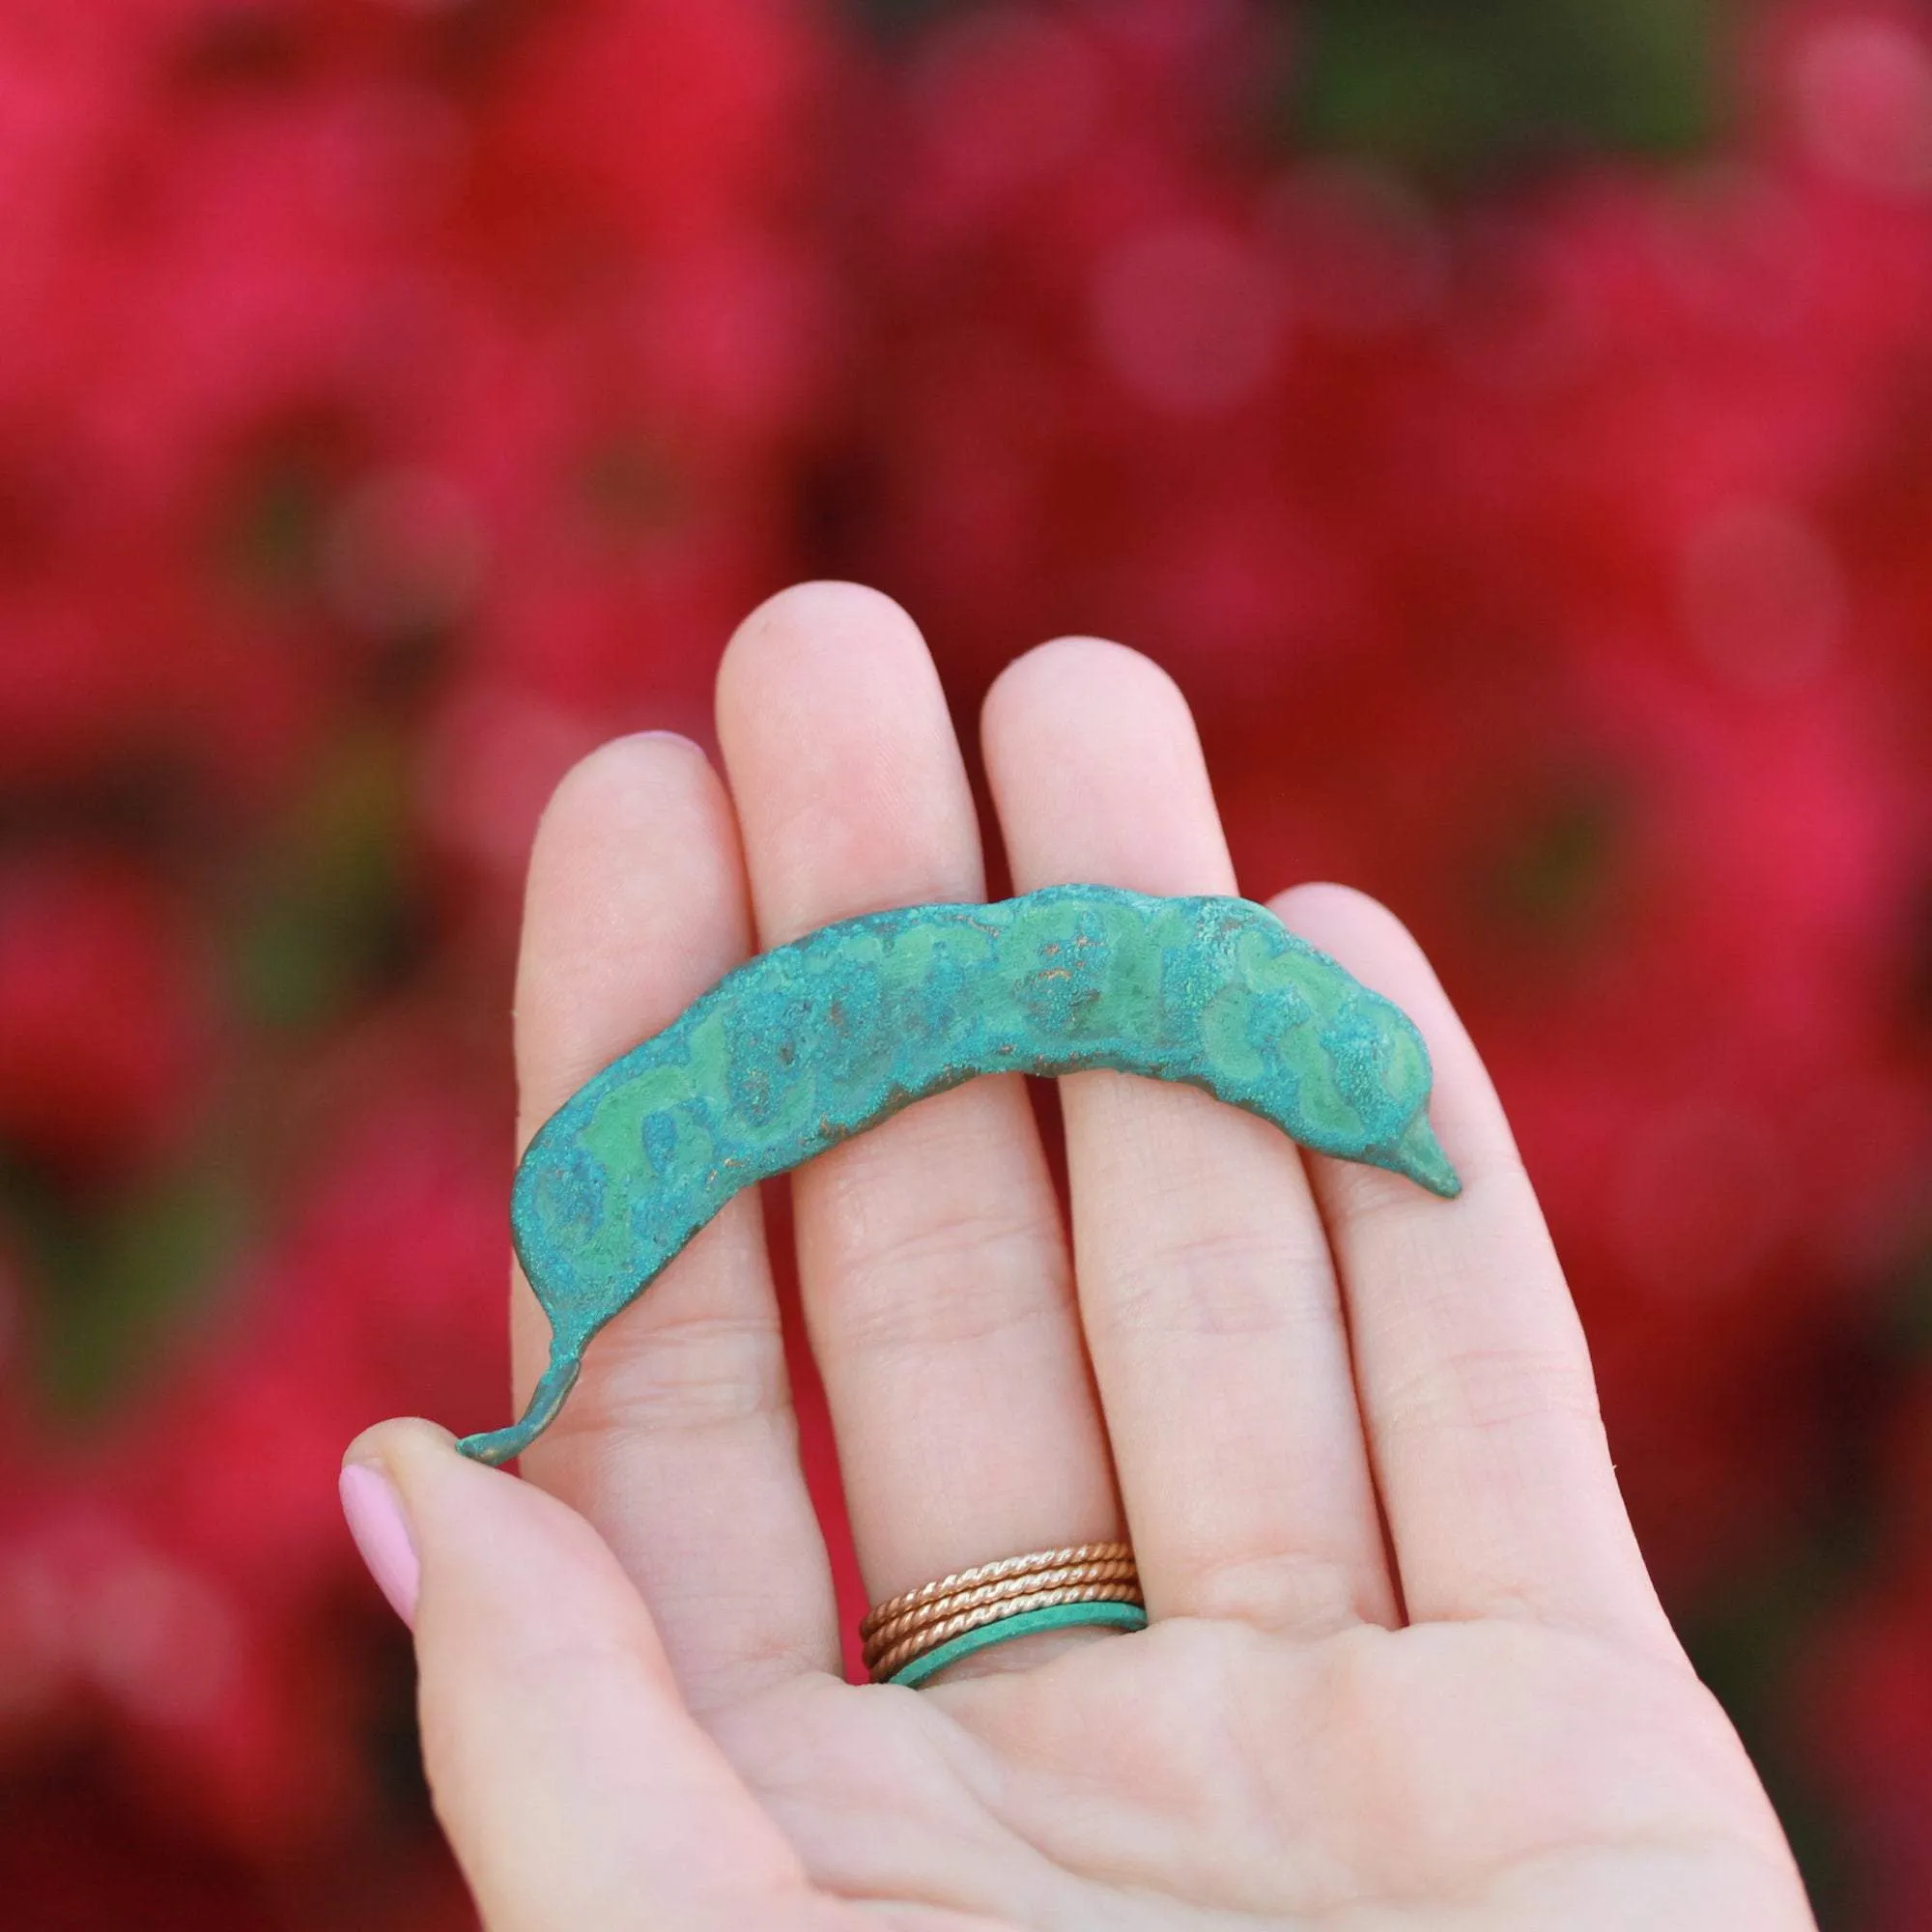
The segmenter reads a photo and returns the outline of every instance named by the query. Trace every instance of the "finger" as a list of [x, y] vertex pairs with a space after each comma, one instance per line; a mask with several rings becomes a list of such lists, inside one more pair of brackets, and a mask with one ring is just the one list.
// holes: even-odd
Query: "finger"
[[641, 1603], [610, 1552], [583, 1520], [533, 1486], [457, 1456], [446, 1433], [421, 1422], [389, 1422], [352, 1444], [343, 1492], [359, 1540], [383, 1565], [391, 1600], [413, 1611], [425, 1766], [436, 1808], [491, 1932], [553, 1932], [556, 1926], [731, 1928], [795, 1923], [810, 1894], [799, 1859], [683, 1705], [669, 1662]]
[[[643, 1593], [687, 1691], [701, 1707], [772, 1668], [837, 1667], [837, 1627], [828, 1562], [801, 1471], [776, 1303], [754, 1191], [739, 1196], [589, 1348], [582, 1378], [551, 1430], [523, 1459], [526, 1473], [589, 1519]], [[539, 828], [530, 867], [516, 1000], [521, 1144], [589, 1074], [669, 1022], [746, 952], [750, 935], [741, 860], [728, 799], [700, 751], [682, 739], [656, 734], [617, 740], [593, 753], [565, 777]], [[526, 1393], [549, 1353], [549, 1325], [520, 1277], [514, 1294], [519, 1386]]]
[[1326, 885], [1296, 888], [1272, 902], [1285, 923], [1405, 1009], [1426, 1036], [1435, 1075], [1431, 1117], [1464, 1186], [1450, 1204], [1385, 1171], [1316, 1157], [1311, 1170], [1346, 1288], [1358, 1388], [1406, 1608], [1414, 1621], [1520, 1612], [1674, 1643], [1636, 1546], [1608, 1458], [1584, 1335], [1497, 1098], [1473, 1047], [1417, 945], [1387, 910], [1358, 894]]
[[[1096, 1072], [1062, 1081], [1081, 1309], [1151, 1614], [1236, 1615], [1275, 1627], [1321, 1628], [1359, 1616], [1386, 1622], [1395, 1617], [1330, 1257], [1299, 1156], [1278, 1129], [1191, 1089]], [[983, 722], [985, 756], [1016, 888], [1084, 881], [1177, 895], [1233, 893], [1233, 872], [1190, 715], [1174, 683], [1145, 657], [1095, 639], [1063, 639], [1017, 661], [988, 694]]]
[[[1078, 1334], [1056, 1201], [1020, 1080], [985, 1078], [926, 1100], [816, 1159], [794, 1178], [802, 1297], [832, 1411], [859, 1560], [875, 1602], [974, 1562], [1119, 1534], [1111, 1474]], [[741, 823], [761, 939], [776, 946], [818, 925], [887, 906], [982, 897], [983, 872], [971, 794], [938, 679], [917, 629], [890, 600], [847, 584], [813, 584], [777, 597], [747, 620], [726, 653], [719, 683], [719, 729]]]

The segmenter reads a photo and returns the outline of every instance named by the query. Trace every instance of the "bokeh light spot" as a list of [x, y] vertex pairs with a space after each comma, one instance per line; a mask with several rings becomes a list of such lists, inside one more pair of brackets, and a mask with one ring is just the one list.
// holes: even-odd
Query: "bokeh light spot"
[[1122, 386], [1143, 402], [1175, 414], [1214, 414], [1232, 410], [1252, 399], [1265, 384], [1281, 344], [1284, 323], [1283, 282], [1259, 249], [1207, 224], [1182, 223], [1130, 239], [1102, 266], [1094, 294], [1096, 329], [1103, 354]]
[[1850, 184], [1888, 195], [1917, 197], [1932, 194], [1932, 44], [1899, 19], [1872, 17], [1833, 22], [1817, 29], [1798, 51], [1795, 79], [1800, 126], [1808, 150], [1820, 166]]
[[1733, 502], [1693, 527], [1682, 557], [1681, 592], [1683, 618], [1690, 641], [1706, 664], [1727, 682], [1765, 694], [1788, 692], [1811, 682], [1829, 668], [1841, 649], [1848, 601], [1839, 567], [1820, 526], [1790, 506], [1770, 502]]

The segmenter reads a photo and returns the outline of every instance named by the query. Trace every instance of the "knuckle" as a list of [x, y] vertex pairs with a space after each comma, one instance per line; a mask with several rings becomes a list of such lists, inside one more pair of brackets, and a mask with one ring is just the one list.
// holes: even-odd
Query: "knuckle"
[[1333, 1319], [1332, 1267], [1326, 1253], [1296, 1242], [1273, 1227], [1193, 1227], [1137, 1250], [1127, 1250], [1111, 1259], [1098, 1319], [1111, 1327], [1194, 1335], [1273, 1334], [1312, 1320]]
[[1495, 1436], [1554, 1420], [1601, 1432], [1601, 1409], [1589, 1367], [1568, 1350], [1501, 1344], [1451, 1346], [1435, 1359], [1406, 1374], [1382, 1389], [1377, 1404], [1378, 1430], [1384, 1434], [1418, 1435], [1450, 1433]]
[[1067, 1300], [1064, 1273], [1052, 1262], [1059, 1248], [1031, 1216], [983, 1203], [947, 1203], [922, 1220], [868, 1242], [840, 1265], [836, 1318], [841, 1346], [864, 1353], [894, 1355], [982, 1342], [1043, 1320], [1059, 1320]]
[[767, 1422], [790, 1412], [790, 1396], [781, 1337], [774, 1317], [703, 1310], [668, 1312], [652, 1308], [650, 1318], [614, 1324], [600, 1337], [579, 1390], [552, 1426], [550, 1434], [564, 1440], [668, 1432], [687, 1433]]
[[1204, 1563], [1187, 1578], [1182, 1608], [1187, 1613], [1210, 1620], [1239, 1622], [1269, 1633], [1321, 1635], [1366, 1622], [1381, 1622], [1387, 1614], [1370, 1581], [1346, 1562], [1308, 1551], [1274, 1551], [1260, 1555], [1228, 1557]]

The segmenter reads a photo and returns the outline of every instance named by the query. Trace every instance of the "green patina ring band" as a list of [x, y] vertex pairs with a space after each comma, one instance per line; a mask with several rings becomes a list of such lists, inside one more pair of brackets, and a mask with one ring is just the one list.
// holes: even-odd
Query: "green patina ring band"
[[887, 1681], [894, 1685], [916, 1687], [952, 1662], [1004, 1641], [1043, 1631], [1062, 1628], [1104, 1626], [1131, 1632], [1147, 1628], [1147, 1612], [1140, 1605], [1119, 1602], [1097, 1601], [1061, 1605], [1018, 1613], [958, 1635], [913, 1660]]

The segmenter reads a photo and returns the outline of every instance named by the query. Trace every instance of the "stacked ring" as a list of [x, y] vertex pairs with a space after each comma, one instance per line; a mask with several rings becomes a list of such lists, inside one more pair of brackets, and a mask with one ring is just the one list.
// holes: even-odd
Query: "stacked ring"
[[867, 1669], [874, 1681], [916, 1685], [962, 1655], [1039, 1630], [1088, 1625], [1144, 1629], [1147, 1619], [1131, 1548], [1124, 1542], [1068, 1547], [1009, 1558], [958, 1572], [873, 1606], [860, 1631]]

